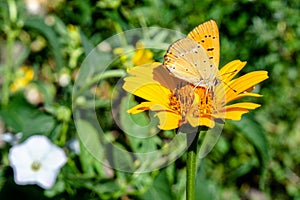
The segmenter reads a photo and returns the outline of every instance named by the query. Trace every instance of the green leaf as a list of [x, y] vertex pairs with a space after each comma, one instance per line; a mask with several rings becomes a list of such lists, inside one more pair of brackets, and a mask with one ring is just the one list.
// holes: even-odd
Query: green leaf
[[112, 167], [117, 170], [129, 172], [133, 172], [134, 170], [134, 162], [132, 154], [121, 145], [117, 143], [115, 143], [112, 149], [113, 162], [113, 166]]
[[84, 33], [83, 33], [81, 29], [79, 29], [80, 36], [82, 43], [84, 51], [86, 56], [94, 49], [94, 45], [90, 42]]
[[170, 185], [170, 182], [168, 181], [167, 174], [165, 170], [162, 170], [157, 176], [154, 181], [151, 188], [143, 195], [141, 197], [142, 200], [154, 200], [152, 199], [161, 200], [171, 200], [175, 198], [171, 195], [172, 193]]
[[235, 180], [239, 177], [244, 176], [249, 173], [250, 173], [250, 172], [257, 164], [257, 159], [255, 158], [253, 158], [248, 161], [243, 163], [237, 168], [233, 170], [228, 174], [231, 178]]
[[76, 124], [77, 128], [77, 130], [80, 140], [80, 155], [79, 155], [82, 167], [84, 173], [89, 175], [92, 176], [102, 177], [106, 177], [107, 175], [104, 170], [104, 166], [107, 161], [108, 157], [107, 152], [100, 140], [100, 136], [96, 129], [94, 128], [90, 122], [83, 120], [78, 120]]
[[195, 200], [204, 200], [217, 199], [216, 187], [217, 187], [213, 182], [206, 178], [206, 174], [205, 165], [206, 167], [205, 159], [201, 159], [199, 164], [198, 162], [198, 166], [199, 165], [196, 177], [195, 194]]
[[116, 181], [111, 180], [113, 181], [109, 181], [97, 183], [90, 181], [84, 181], [86, 182], [82, 183], [83, 187], [85, 187], [99, 195], [100, 199], [115, 199], [114, 196], [118, 196], [118, 192], [119, 193], [121, 189], [118, 184], [118, 183], [114, 182]]
[[[265, 174], [266, 166], [269, 160], [269, 151], [268, 142], [263, 127], [254, 119], [253, 114], [249, 113], [248, 115], [244, 116], [242, 120], [237, 122], [233, 121], [229, 122], [240, 129], [242, 134], [253, 144], [257, 152], [260, 159], [261, 165], [262, 174]], [[263, 187], [264, 183], [264, 177], [263, 175], [259, 186]]]
[[41, 33], [47, 40], [52, 51], [58, 70], [59, 71], [64, 65], [63, 57], [62, 56], [60, 44], [57, 35], [51, 27], [46, 24], [45, 23], [43, 18], [33, 17], [31, 18], [29, 18], [24, 21], [25, 22], [24, 26], [31, 29], [35, 30]]
[[8, 106], [0, 111], [0, 114], [4, 121], [6, 125], [11, 127], [17, 132], [21, 132], [28, 137], [34, 134], [42, 134], [46, 135], [50, 133], [54, 129], [55, 123], [54, 117], [51, 116], [44, 113], [27, 102], [21, 95], [16, 95], [11, 101]]
[[[87, 121], [83, 120], [79, 119], [81, 120], [77, 120], [76, 126], [77, 130], [77, 132], [84, 148], [88, 150], [88, 152], [92, 154], [94, 157], [100, 161], [104, 159], [104, 150], [100, 142], [100, 138], [98, 133], [96, 129]], [[88, 167], [89, 166], [85, 167], [88, 168]]]
[[120, 113], [120, 124], [125, 133], [126, 132], [132, 148], [136, 152], [142, 153], [145, 152], [150, 152], [156, 150], [157, 146], [161, 144], [160, 138], [153, 134], [158, 132], [157, 126], [158, 120], [152, 116], [149, 118], [145, 112], [133, 115], [127, 113], [127, 110], [137, 104], [130, 96], [127, 96], [122, 99], [121, 104]]

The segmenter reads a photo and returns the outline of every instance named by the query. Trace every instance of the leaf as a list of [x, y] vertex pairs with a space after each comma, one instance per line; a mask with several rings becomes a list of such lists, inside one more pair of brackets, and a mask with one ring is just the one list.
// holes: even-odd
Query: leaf
[[89, 44], [86, 44], [85, 51], [86, 55], [88, 53], [87, 57], [85, 59], [82, 63], [79, 70], [77, 79], [73, 89], [74, 93], [73, 92], [73, 97], [74, 101], [78, 96], [83, 95], [83, 93], [85, 93], [89, 92], [88, 88], [92, 85], [99, 82], [100, 81], [102, 77], [104, 72], [108, 69], [110, 65], [112, 60], [114, 59], [111, 53], [102, 51], [98, 48], [95, 48], [90, 51], [89, 51], [91, 47]]
[[84, 181], [86, 182], [82, 183], [82, 186], [94, 192], [99, 195], [100, 198], [98, 199], [112, 199], [112, 197], [118, 195], [121, 189], [119, 185], [113, 180], [109, 180], [111, 181], [108, 181], [97, 183], [90, 181]]
[[94, 49], [94, 46], [88, 39], [81, 29], [79, 29], [79, 32], [81, 39], [84, 51], [86, 56]]
[[46, 24], [45, 23], [43, 18], [33, 17], [31, 18], [29, 18], [24, 21], [25, 22], [24, 26], [28, 28], [30, 28], [39, 32], [46, 38], [49, 43], [50, 48], [52, 51], [58, 70], [59, 71], [64, 65], [63, 57], [62, 57], [60, 44], [57, 35], [51, 27]]
[[28, 137], [34, 134], [48, 134], [54, 129], [55, 123], [54, 117], [44, 113], [31, 105], [20, 95], [16, 95], [11, 101], [7, 107], [2, 109], [0, 113], [6, 125], [11, 127], [17, 132], [21, 132]]
[[154, 134], [158, 132], [157, 126], [158, 120], [152, 116], [149, 120], [145, 112], [133, 115], [127, 113], [128, 108], [133, 106], [137, 104], [128, 95], [122, 99], [120, 107], [120, 124], [122, 128], [129, 140], [132, 148], [136, 152], [142, 153], [145, 152], [150, 152], [156, 150], [157, 146], [161, 144], [161, 140]]
[[134, 164], [133, 157], [132, 153], [127, 150], [122, 146], [120, 144], [116, 143], [117, 144], [111, 145], [112, 149], [111, 147], [112, 153], [111, 151], [113, 158], [112, 163], [112, 168], [116, 169], [117, 170], [128, 172], [133, 172], [134, 170]]
[[[253, 114], [249, 113], [248, 115], [244, 116], [242, 120], [237, 122], [233, 121], [229, 122], [240, 129], [242, 134], [253, 144], [257, 152], [260, 159], [261, 165], [262, 174], [265, 174], [266, 168], [267, 170], [266, 166], [269, 160], [269, 151], [268, 142], [263, 127], [254, 119]], [[263, 176], [260, 183], [260, 186], [263, 187], [264, 183], [264, 176]]]
[[[98, 133], [96, 129], [87, 121], [80, 119], [79, 118], [76, 122], [76, 124], [77, 132], [82, 143], [84, 148], [88, 150], [88, 152], [94, 156], [94, 157], [100, 161], [104, 159], [105, 158], [104, 154], [105, 154], [104, 150], [100, 142], [100, 138]], [[85, 168], [88, 169], [88, 166]]]
[[195, 200], [204, 200], [217, 199], [217, 195], [216, 191], [217, 185], [207, 179], [206, 176], [205, 165], [206, 167], [205, 159], [201, 159], [200, 162], [201, 163], [198, 163], [199, 166], [197, 171], [195, 189]]
[[[222, 132], [223, 124], [219, 125], [220, 124], [216, 124], [216, 125], [214, 128], [210, 129], [207, 131], [201, 131], [200, 134], [200, 140], [202, 140], [199, 152], [198, 153], [198, 158], [201, 159], [205, 157], [213, 148], [217, 142], [220, 136], [221, 132]], [[203, 135], [204, 133], [204, 137]]]
[[151, 188], [144, 194], [141, 197], [142, 200], [154, 200], [152, 199], [161, 200], [171, 200], [175, 198], [171, 195], [172, 193], [171, 189], [170, 185], [171, 185], [169, 181], [168, 182], [167, 174], [165, 170], [162, 170], [157, 176], [154, 181]]
[[[105, 148], [103, 143], [101, 141], [101, 137], [97, 131], [89, 121], [82, 120], [81, 118], [76, 121], [77, 132], [80, 140], [80, 158], [82, 166], [83, 171], [87, 174], [92, 176], [96, 175], [99, 177], [106, 177], [104, 166], [108, 164], [107, 161], [111, 156], [109, 153], [110, 148]], [[118, 162], [126, 156], [122, 155], [120, 158], [116, 158]], [[132, 164], [132, 160], [126, 162]], [[120, 154], [116, 153], [117, 157]], [[115, 166], [110, 166], [113, 167]]]

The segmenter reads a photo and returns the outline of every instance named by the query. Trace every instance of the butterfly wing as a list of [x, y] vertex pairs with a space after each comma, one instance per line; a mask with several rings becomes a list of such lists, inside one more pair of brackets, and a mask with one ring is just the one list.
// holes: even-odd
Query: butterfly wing
[[219, 32], [218, 27], [215, 21], [211, 20], [201, 24], [192, 30], [187, 36], [188, 38], [192, 38], [194, 40], [204, 48], [209, 58], [213, 60], [214, 65], [217, 67], [219, 66], [220, 53]]
[[210, 78], [211, 70], [216, 70], [216, 68], [211, 60], [208, 56], [204, 48], [192, 39], [188, 38], [184, 38], [177, 41], [170, 46], [164, 58], [164, 64], [168, 70], [172, 73], [177, 77], [191, 83], [195, 85], [200, 85]]

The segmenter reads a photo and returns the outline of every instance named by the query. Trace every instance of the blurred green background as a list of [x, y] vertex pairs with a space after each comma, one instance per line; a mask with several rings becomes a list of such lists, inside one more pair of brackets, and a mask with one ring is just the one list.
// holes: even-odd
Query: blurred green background
[[[166, 168], [149, 173], [136, 175], [109, 170], [91, 156], [81, 144], [79, 155], [69, 150], [66, 145], [69, 140], [77, 137], [76, 129], [71, 114], [73, 84], [81, 64], [92, 48], [104, 40], [118, 33], [135, 28], [155, 26], [179, 31], [186, 34], [199, 24], [210, 19], [215, 19], [219, 25], [221, 45], [221, 54], [220, 67], [233, 60], [238, 59], [248, 62], [242, 73], [258, 70], [268, 70], [269, 78], [254, 89], [264, 97], [250, 100], [262, 104], [260, 108], [247, 114], [238, 122], [227, 121], [220, 139], [211, 153], [201, 161], [197, 177], [197, 199], [300, 199], [300, 81], [299, 77], [300, 57], [300, 2], [296, 0], [257, 1], [253, 0], [234, 1], [230, 0], [217, 1], [145, 0], [76, 0], [72, 1], [62, 0], [49, 1], [45, 0], [8, 1], [0, 0], [0, 11], [1, 87], [1, 132], [23, 133], [22, 141], [31, 135], [38, 134], [45, 134], [58, 145], [65, 148], [70, 159], [59, 175], [57, 182], [52, 189], [44, 191], [36, 186], [19, 186], [14, 184], [12, 172], [7, 157], [10, 144], [1, 141], [0, 188], [0, 199], [10, 199], [18, 197], [35, 199], [184, 199], [185, 175], [185, 155]], [[111, 120], [109, 102], [113, 84], [108, 80], [102, 82], [95, 93], [98, 98], [96, 108], [101, 117], [100, 123], [105, 132], [113, 135], [112, 140], [125, 148], [131, 149], [132, 144], [126, 137], [114, 136], [122, 133]], [[126, 68], [121, 61], [115, 64], [115, 68], [126, 72]], [[115, 76], [119, 79], [123, 74]]]

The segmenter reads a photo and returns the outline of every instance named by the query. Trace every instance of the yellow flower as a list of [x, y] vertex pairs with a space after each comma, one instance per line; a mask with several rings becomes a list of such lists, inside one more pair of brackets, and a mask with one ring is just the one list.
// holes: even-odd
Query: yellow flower
[[29, 82], [33, 79], [34, 75], [34, 71], [33, 71], [32, 67], [28, 66], [23, 66], [17, 71], [15, 80], [13, 82], [10, 86], [11, 93], [12, 92], [14, 92], [27, 86]]
[[122, 63], [126, 63], [127, 59], [127, 57], [124, 53], [124, 49], [122, 48], [115, 48], [113, 51], [113, 52], [115, 55], [119, 55], [120, 56], [120, 60]]
[[72, 41], [72, 44], [73, 46], [81, 44], [81, 39], [79, 31], [77, 26], [70, 24], [68, 24], [67, 27], [68, 35]]
[[125, 78], [123, 87], [126, 91], [147, 100], [128, 110], [129, 113], [134, 114], [148, 110], [155, 111], [160, 123], [159, 128], [163, 130], [169, 130], [174, 129], [189, 123], [192, 127], [203, 126], [211, 128], [215, 126], [215, 121], [227, 119], [234, 120], [240, 120], [242, 115], [246, 113], [250, 110], [258, 108], [259, 104], [248, 102], [244, 102], [229, 104], [231, 102], [238, 99], [249, 96], [254, 97], [262, 96], [251, 92], [255, 85], [268, 78], [267, 71], [257, 71], [246, 74], [236, 79], [232, 79], [247, 63], [236, 60], [224, 66], [220, 71], [222, 83], [216, 86], [213, 92], [204, 87], [196, 87], [173, 76], [163, 67], [161, 63], [154, 63], [147, 65], [135, 67], [128, 71], [131, 76]]
[[139, 65], [148, 64], [153, 62], [153, 53], [151, 51], [144, 48], [144, 44], [141, 42], [137, 42], [136, 47], [136, 51], [133, 57], [132, 56], [132, 61], [134, 65], [139, 66]]

